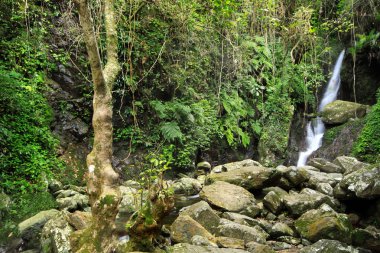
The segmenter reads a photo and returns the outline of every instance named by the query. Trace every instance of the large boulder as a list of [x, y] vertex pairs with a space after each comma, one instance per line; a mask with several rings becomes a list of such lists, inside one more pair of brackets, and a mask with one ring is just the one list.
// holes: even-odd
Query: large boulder
[[200, 193], [200, 197], [207, 202], [224, 210], [234, 212], [239, 212], [254, 204], [255, 199], [253, 194], [241, 187], [236, 185], [221, 181], [218, 181], [210, 185], [204, 187]]
[[192, 241], [193, 236], [198, 235], [206, 238], [211, 241], [215, 241], [215, 239], [213, 235], [209, 232], [200, 224], [188, 215], [179, 215], [176, 220], [175, 220], [171, 226], [171, 235], [172, 239], [174, 242], [178, 242], [191, 243]]
[[327, 173], [313, 170], [306, 168], [300, 168], [299, 173], [304, 175], [304, 177], [308, 178], [307, 183], [308, 186], [311, 187], [316, 188], [319, 183], [327, 183], [331, 185], [333, 187], [341, 181], [343, 176], [341, 173]]
[[334, 205], [333, 199], [330, 197], [319, 192], [315, 191], [311, 189], [305, 188], [300, 193], [292, 192], [288, 195], [284, 196], [284, 203], [286, 207], [292, 215], [297, 216], [302, 214], [311, 209], [318, 208], [321, 204], [326, 203], [330, 205]]
[[335, 164], [340, 167], [344, 170], [344, 174], [349, 174], [354, 171], [359, 169], [361, 168], [357, 166], [360, 164], [364, 164], [360, 162], [355, 158], [353, 157], [343, 156], [339, 156], [334, 159], [333, 164]]
[[41, 247], [42, 253], [53, 253], [51, 252], [67, 253], [71, 252], [70, 240], [70, 236], [74, 229], [69, 225], [68, 221], [68, 212], [62, 211], [59, 215], [49, 220], [44, 226], [41, 233]]
[[263, 200], [263, 203], [266, 208], [273, 213], [275, 213], [275, 214], [279, 212], [283, 206], [283, 199], [277, 194], [273, 191], [271, 191], [267, 194], [266, 194]]
[[343, 242], [350, 243], [351, 241], [351, 234], [353, 229], [349, 219], [347, 215], [338, 213], [333, 210], [330, 206], [324, 204], [318, 209], [310, 210], [305, 213], [295, 221], [295, 227], [302, 237], [307, 239], [313, 242], [315, 242], [321, 239], [327, 239], [338, 240]]
[[252, 241], [260, 243], [265, 243], [266, 240], [269, 236], [261, 227], [257, 226], [253, 227], [239, 224], [222, 218], [220, 224], [218, 228], [219, 230], [218, 235], [228, 237], [240, 239], [245, 241], [246, 243]]
[[240, 169], [243, 167], [256, 166], [262, 166], [259, 162], [249, 159], [248, 159], [240, 161], [234, 162], [233, 162], [221, 165], [215, 166], [211, 172], [211, 174], [224, 172]]
[[41, 231], [43, 227], [48, 221], [54, 217], [56, 217], [60, 213], [59, 211], [55, 209], [51, 209], [51, 210], [42, 211], [37, 214], [18, 224], [19, 235], [24, 241], [26, 245], [26, 248], [39, 248], [40, 246], [40, 237]]
[[300, 250], [300, 253], [360, 253], [359, 250], [358, 250], [351, 246], [349, 246], [345, 244], [335, 240], [322, 239], [315, 243], [309, 246], [305, 247]]
[[316, 168], [317, 168], [323, 172], [330, 173], [344, 173], [345, 169], [342, 167], [336, 164], [330, 162], [323, 158], [314, 158], [309, 160], [308, 165], [312, 166]]
[[167, 252], [170, 253], [248, 253], [250, 252], [241, 249], [221, 248], [217, 248], [210, 246], [201, 246], [193, 245], [186, 243], [178, 243], [180, 244], [175, 244], [175, 245], [168, 248]]
[[220, 219], [218, 215], [214, 212], [207, 202], [203, 201], [194, 204], [190, 206], [184, 208], [180, 211], [180, 215], [187, 215], [189, 216], [199, 223], [205, 228], [212, 233], [216, 233], [217, 231], [217, 226], [219, 225]]
[[344, 176], [339, 185], [340, 189], [344, 191], [351, 196], [355, 196], [359, 198], [372, 199], [380, 197], [380, 167], [366, 167], [356, 171]]
[[345, 123], [351, 118], [355, 118], [359, 117], [360, 118], [366, 115], [367, 107], [368, 106], [352, 102], [339, 100], [337, 100], [333, 102], [328, 104], [323, 108], [322, 115], [322, 119], [325, 123], [330, 124], [341, 124]]
[[184, 194], [188, 196], [198, 194], [199, 192], [202, 188], [202, 184], [196, 179], [185, 177], [183, 177], [174, 183], [172, 186], [176, 194]]
[[212, 174], [210, 175], [209, 180], [211, 182], [219, 181], [223, 181], [243, 187], [249, 190], [257, 189], [261, 189], [270, 183], [277, 179], [281, 177], [280, 173], [275, 169], [257, 166], [251, 166], [247, 167], [242, 167], [242, 168], [220, 173]]

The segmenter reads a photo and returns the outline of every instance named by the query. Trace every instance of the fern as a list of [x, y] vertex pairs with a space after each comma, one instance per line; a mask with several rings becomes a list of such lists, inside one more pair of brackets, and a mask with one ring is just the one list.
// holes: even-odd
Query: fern
[[176, 122], [166, 122], [162, 124], [161, 125], [160, 129], [161, 133], [166, 140], [171, 141], [177, 140], [181, 142], [183, 138], [183, 133], [182, 133], [180, 128]]

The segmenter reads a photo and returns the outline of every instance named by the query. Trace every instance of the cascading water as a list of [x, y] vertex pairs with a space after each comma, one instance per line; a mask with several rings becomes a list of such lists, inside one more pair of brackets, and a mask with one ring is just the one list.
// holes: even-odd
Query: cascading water
[[[306, 151], [300, 152], [299, 157], [297, 164], [297, 167], [305, 165], [308, 158], [314, 151], [321, 147], [322, 143], [322, 139], [325, 131], [325, 127], [323, 122], [321, 118], [317, 117], [312, 121], [308, 122], [307, 126], [306, 147]], [[340, 54], [335, 64], [332, 76], [330, 79], [327, 87], [318, 108], [318, 112], [321, 112], [326, 105], [336, 100], [340, 85], [340, 72], [344, 56], [345, 50], [343, 50]]]

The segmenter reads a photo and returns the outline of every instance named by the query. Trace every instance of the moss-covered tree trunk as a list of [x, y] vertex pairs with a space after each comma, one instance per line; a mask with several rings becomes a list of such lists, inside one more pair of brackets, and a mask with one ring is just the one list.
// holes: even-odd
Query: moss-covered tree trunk
[[120, 198], [117, 185], [118, 174], [113, 170], [111, 162], [112, 158], [112, 137], [113, 133], [112, 120], [112, 86], [120, 71], [120, 66], [117, 56], [117, 35], [113, 0], [104, 0], [104, 18], [106, 34], [107, 50], [107, 62], [103, 69], [100, 57], [92, 20], [87, 0], [76, 0], [75, 2], [78, 8], [79, 15], [91, 69], [94, 90], [93, 105], [93, 116], [92, 123], [94, 131], [94, 140], [92, 152], [87, 156], [88, 175], [87, 188], [90, 199], [90, 203], [92, 210], [93, 219], [90, 227], [73, 235], [72, 242], [74, 252], [110, 252], [112, 249], [112, 239], [114, 227], [114, 221], [117, 214]]

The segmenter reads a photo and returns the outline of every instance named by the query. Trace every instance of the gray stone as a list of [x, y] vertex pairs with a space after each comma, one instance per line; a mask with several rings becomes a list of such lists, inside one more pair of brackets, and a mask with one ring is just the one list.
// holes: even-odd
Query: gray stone
[[292, 215], [297, 216], [298, 216], [311, 209], [314, 209], [320, 206], [321, 204], [326, 203], [333, 205], [332, 200], [329, 196], [323, 194], [318, 192], [311, 189], [305, 188], [300, 193], [296, 193], [292, 192], [292, 193], [284, 197], [284, 203], [286, 207]]
[[325, 123], [330, 124], [341, 124], [345, 123], [351, 118], [362, 117], [366, 114], [367, 106], [365, 105], [360, 104], [352, 102], [339, 100], [337, 100], [333, 102], [328, 104], [323, 108], [322, 113], [322, 119]]
[[63, 186], [61, 182], [55, 179], [51, 179], [50, 181], [49, 179], [48, 187], [51, 192], [54, 193], [63, 189]]
[[300, 173], [306, 175], [304, 176], [308, 178], [307, 183], [309, 187], [317, 188], [315, 187], [320, 183], [327, 183], [331, 185], [333, 187], [337, 184], [342, 180], [343, 176], [341, 173], [328, 173], [316, 171], [305, 168], [300, 168]]
[[339, 156], [334, 159], [333, 163], [340, 167], [344, 170], [344, 174], [348, 174], [352, 172], [353, 172], [353, 167], [358, 164], [361, 163], [357, 159], [353, 157], [343, 156]]
[[67, 220], [72, 227], [76, 230], [81, 230], [87, 228], [90, 224], [92, 216], [91, 212], [88, 212], [76, 211], [73, 213], [69, 213], [68, 216]]
[[270, 234], [271, 236], [277, 238], [275, 237], [286, 236], [292, 236], [294, 235], [294, 231], [286, 224], [281, 222], [276, 222], [271, 229]]
[[193, 245], [204, 246], [209, 246], [216, 247], [217, 249], [218, 245], [216, 243], [211, 241], [205, 237], [198, 235], [194, 235], [191, 240], [191, 242]]
[[174, 188], [174, 192], [177, 194], [184, 194], [188, 196], [197, 194], [201, 191], [202, 187], [202, 184], [196, 179], [185, 177], [184, 177], [173, 183], [172, 187]]
[[250, 190], [257, 189], [261, 189], [269, 184], [274, 181], [280, 178], [280, 173], [274, 169], [270, 168], [263, 167], [257, 166], [250, 166], [248, 167], [243, 167], [239, 169], [229, 171], [210, 175], [209, 180], [211, 182], [219, 181], [223, 181], [240, 186], [244, 187], [246, 189]]
[[246, 243], [250, 241], [253, 241], [261, 243], [265, 243], [266, 239], [270, 236], [263, 229], [258, 226], [252, 227], [239, 224], [225, 219], [221, 219], [221, 222], [218, 228], [220, 230], [219, 231], [218, 235], [228, 237], [240, 239], [244, 240]]
[[180, 244], [175, 244], [175, 245], [168, 248], [168, 252], [171, 253], [248, 253], [247, 251], [239, 249], [221, 248], [217, 248], [210, 246], [201, 246], [193, 245], [186, 243], [178, 243]]
[[233, 238], [229, 237], [216, 237], [217, 244], [219, 247], [226, 248], [240, 249], [244, 249], [245, 247], [245, 245], [244, 240], [240, 239]]
[[252, 253], [275, 253], [275, 251], [270, 247], [268, 245], [262, 244], [255, 242], [248, 242], [246, 245], [248, 251]]
[[288, 192], [281, 188], [277, 186], [273, 186], [275, 187], [268, 187], [263, 189], [262, 192], [265, 195], [272, 191], [276, 193], [279, 197], [283, 198], [283, 196], [288, 195]]
[[191, 243], [193, 236], [198, 235], [206, 238], [209, 240], [214, 242], [215, 240], [214, 236], [204, 228], [204, 227], [189, 216], [187, 215], [180, 215], [176, 219], [171, 226], [171, 237], [174, 242], [180, 242]]
[[273, 241], [268, 241], [267, 244], [269, 246], [274, 250], [276, 251], [280, 251], [284, 250], [291, 249], [293, 246], [285, 242]]
[[258, 162], [250, 159], [246, 159], [246, 160], [239, 161], [225, 164], [216, 166], [211, 172], [211, 174], [225, 172], [240, 169], [244, 167], [255, 166], [263, 166]]
[[251, 226], [253, 227], [258, 225], [259, 226], [265, 230], [268, 231], [267, 229], [271, 227], [272, 225], [268, 222], [262, 219], [255, 219], [248, 216], [236, 213], [228, 212], [224, 212], [226, 213], [223, 213], [222, 217], [229, 220], [242, 225]]
[[349, 219], [347, 215], [343, 214], [337, 213], [329, 206], [324, 204], [318, 209], [310, 210], [305, 213], [299, 218], [295, 222], [295, 227], [302, 237], [307, 239], [313, 242], [315, 242], [321, 239], [327, 239], [338, 240], [343, 242], [350, 243], [351, 241], [352, 226]]
[[24, 240], [26, 245], [30, 248], [39, 248], [40, 244], [39, 239], [40, 241], [40, 234], [43, 227], [48, 221], [59, 214], [59, 210], [52, 209], [50, 210], [42, 211], [37, 214], [18, 224], [19, 236]]
[[301, 170], [293, 166], [291, 166], [288, 171], [284, 175], [286, 179], [288, 179], [290, 183], [294, 186], [297, 186], [306, 181], [309, 179], [308, 174], [303, 173], [299, 173], [301, 172]]
[[301, 244], [301, 240], [302, 239], [291, 236], [281, 236], [275, 239], [278, 241], [285, 242], [292, 245], [297, 245]]
[[317, 191], [329, 196], [333, 196], [333, 192], [334, 190], [332, 186], [330, 184], [326, 183], [319, 183], [316, 185], [316, 189]]
[[83, 210], [87, 207], [89, 206], [89, 197], [86, 195], [81, 194], [77, 193], [77, 194], [67, 197], [65, 197], [57, 198], [56, 200], [58, 204], [59, 209], [62, 210], [72, 211], [79, 210]]
[[343, 173], [345, 172], [345, 168], [336, 164], [330, 162], [323, 158], [314, 158], [309, 160], [308, 165], [312, 166], [319, 169], [320, 171], [328, 173]]
[[49, 253], [53, 252], [66, 253], [72, 252], [70, 244], [70, 235], [74, 230], [67, 221], [68, 217], [66, 212], [62, 211], [59, 215], [49, 220], [44, 226], [41, 233], [41, 248], [43, 253]]
[[216, 233], [217, 231], [217, 226], [219, 225], [220, 219], [218, 215], [212, 209], [207, 202], [203, 201], [194, 204], [190, 206], [184, 208], [180, 210], [180, 215], [188, 215], [191, 217], [205, 228], [212, 233]]
[[264, 197], [263, 202], [264, 206], [273, 213], [279, 213], [279, 212], [283, 206], [283, 201], [281, 197], [273, 191], [271, 191]]
[[242, 211], [244, 209], [248, 206], [254, 203], [255, 200], [254, 195], [249, 192], [243, 188], [239, 186], [225, 182], [221, 181], [217, 181], [211, 185], [205, 186], [200, 193], [200, 197], [204, 200], [213, 205], [221, 208], [227, 211], [236, 212]]
[[352, 246], [348, 246], [345, 244], [335, 240], [322, 239], [317, 242], [309, 246], [305, 247], [301, 249], [300, 253], [359, 253], [359, 251], [353, 247]]
[[204, 162], [199, 162], [197, 165], [197, 169], [201, 169], [209, 171], [211, 170], [211, 164], [208, 162], [206, 161], [202, 161]]
[[342, 180], [339, 185], [343, 190], [359, 198], [372, 199], [376, 198], [380, 196], [380, 167], [376, 167], [372, 168], [371, 167], [367, 167], [356, 171], [344, 176]]

